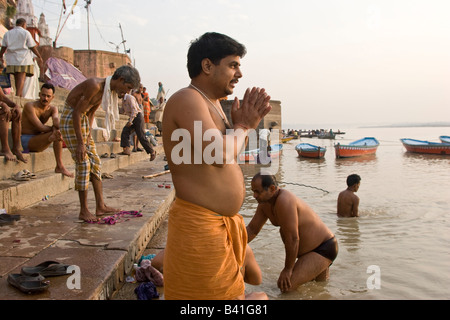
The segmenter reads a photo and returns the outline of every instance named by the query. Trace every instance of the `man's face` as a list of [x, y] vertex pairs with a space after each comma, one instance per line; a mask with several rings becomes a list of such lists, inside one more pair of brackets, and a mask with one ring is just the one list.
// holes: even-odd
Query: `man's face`
[[126, 82], [122, 79], [119, 79], [117, 86], [114, 90], [117, 92], [119, 98], [123, 98], [125, 94], [130, 92], [133, 88], [132, 84], [128, 83], [124, 83]]
[[262, 187], [260, 178], [257, 178], [251, 181], [251, 189], [253, 193], [253, 197], [257, 200], [258, 203], [263, 203], [268, 201], [274, 196], [276, 189], [276, 187], [272, 185], [266, 190]]
[[50, 104], [54, 97], [53, 91], [52, 89], [42, 88], [39, 94], [40, 102], [43, 106], [46, 106]]
[[227, 96], [233, 93], [235, 86], [238, 82], [242, 75], [240, 68], [240, 57], [231, 55], [224, 58], [220, 61], [219, 65], [213, 65], [212, 79], [217, 86], [220, 86], [221, 90], [223, 90], [223, 96]]

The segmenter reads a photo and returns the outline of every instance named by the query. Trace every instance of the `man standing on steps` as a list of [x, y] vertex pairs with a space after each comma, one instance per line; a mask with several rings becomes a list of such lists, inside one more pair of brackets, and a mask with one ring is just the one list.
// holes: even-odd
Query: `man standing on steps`
[[[104, 204], [101, 174], [101, 163], [93, 140], [90, 133], [95, 113], [100, 105], [105, 112], [105, 118], [107, 134], [109, 136], [110, 130], [115, 128], [115, 121], [119, 119], [118, 99], [140, 85], [140, 77], [138, 72], [133, 66], [125, 65], [118, 68], [113, 75], [106, 78], [89, 78], [72, 89], [67, 98], [61, 116], [61, 131], [64, 140], [76, 164], [75, 179], [75, 190], [79, 191], [80, 207], [79, 219], [89, 222], [96, 221], [103, 215], [120, 211]], [[96, 210], [95, 215], [90, 212], [87, 205], [87, 193], [90, 180], [92, 182], [96, 203]]]
[[[41, 88], [39, 95], [39, 99], [33, 102], [29, 102], [24, 105], [22, 116], [22, 131], [21, 140], [24, 151], [41, 152], [48, 148], [52, 142], [56, 163], [55, 173], [60, 173], [65, 176], [73, 178], [74, 174], [68, 171], [62, 163], [62, 136], [59, 127], [59, 118], [58, 107], [49, 105], [54, 97], [55, 89], [53, 85], [46, 83]], [[52, 126], [45, 125], [51, 117], [52, 119]]]

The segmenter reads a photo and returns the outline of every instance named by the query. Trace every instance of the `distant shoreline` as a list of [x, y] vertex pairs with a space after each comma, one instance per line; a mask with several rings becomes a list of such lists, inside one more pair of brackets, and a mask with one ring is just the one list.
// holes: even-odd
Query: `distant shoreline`
[[434, 123], [403, 123], [397, 124], [377, 125], [361, 126], [358, 128], [387, 128], [416, 127], [450, 127], [450, 122], [438, 122]]

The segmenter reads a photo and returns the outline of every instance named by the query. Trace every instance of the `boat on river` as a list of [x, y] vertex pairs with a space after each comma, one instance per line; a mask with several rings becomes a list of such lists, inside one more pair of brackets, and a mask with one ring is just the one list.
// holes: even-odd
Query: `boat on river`
[[432, 142], [423, 140], [419, 140], [413, 139], [405, 138], [400, 140], [405, 148], [408, 152], [426, 154], [449, 155], [450, 155], [450, 143], [446, 143]]
[[326, 147], [317, 146], [312, 144], [306, 143], [299, 143], [295, 148], [298, 154], [298, 156], [308, 158], [314, 158], [319, 159], [323, 158], [326, 152]]
[[335, 150], [336, 158], [342, 158], [357, 157], [359, 156], [375, 154], [379, 145], [379, 141], [373, 137], [366, 137], [352, 142], [347, 145], [345, 145], [338, 143], [334, 145]]
[[[250, 162], [257, 163], [259, 155], [260, 149], [258, 148], [259, 149], [255, 149], [247, 150], [239, 154], [239, 161], [242, 162]], [[270, 149], [269, 154], [271, 158], [278, 158], [282, 152], [283, 146], [282, 144], [272, 144], [271, 146], [270, 144]]]

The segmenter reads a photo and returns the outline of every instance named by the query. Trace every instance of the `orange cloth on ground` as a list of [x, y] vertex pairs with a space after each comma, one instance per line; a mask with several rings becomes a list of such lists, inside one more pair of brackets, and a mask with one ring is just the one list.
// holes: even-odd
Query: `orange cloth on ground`
[[197, 205], [181, 199], [176, 198], [171, 207], [169, 212], [167, 244], [165, 249], [163, 266], [164, 278], [164, 296], [166, 300], [226, 300], [233, 299], [245, 293], [245, 286], [242, 274], [240, 270], [244, 262], [247, 239], [245, 224], [241, 215], [237, 214], [232, 217], [223, 216]]

